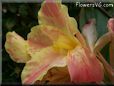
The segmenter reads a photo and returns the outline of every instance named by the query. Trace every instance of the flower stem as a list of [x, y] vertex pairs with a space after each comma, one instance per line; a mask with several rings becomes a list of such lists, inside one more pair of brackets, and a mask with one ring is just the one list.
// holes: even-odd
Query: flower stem
[[98, 59], [103, 63], [104, 67], [106, 70], [108, 74], [111, 81], [112, 82], [114, 83], [114, 70], [113, 69], [104, 58], [100, 53], [99, 51], [98, 53]]

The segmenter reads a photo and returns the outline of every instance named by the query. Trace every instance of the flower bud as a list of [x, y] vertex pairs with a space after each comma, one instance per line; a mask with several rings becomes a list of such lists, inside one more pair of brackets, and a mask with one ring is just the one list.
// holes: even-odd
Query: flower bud
[[110, 31], [114, 32], [114, 18], [110, 18], [108, 21], [107, 26], [109, 30]]

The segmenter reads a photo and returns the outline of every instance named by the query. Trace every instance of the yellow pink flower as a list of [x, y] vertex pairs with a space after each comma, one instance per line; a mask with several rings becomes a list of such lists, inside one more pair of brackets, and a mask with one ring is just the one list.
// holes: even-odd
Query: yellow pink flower
[[[88, 41], [89, 39], [87, 35], [86, 37], [86, 34], [90, 34], [85, 31], [85, 35], [86, 41], [84, 38], [80, 33], [77, 28], [77, 23], [74, 18], [70, 17], [68, 14], [68, 10], [66, 6], [62, 4], [60, 0], [45, 0], [42, 4], [40, 11], [38, 13], [38, 19], [39, 25], [33, 27], [27, 37], [27, 40], [21, 39], [21, 37], [15, 33], [14, 35], [14, 32], [9, 32], [6, 36], [6, 41], [5, 46], [6, 50], [10, 55], [12, 59], [17, 62], [22, 62], [26, 63], [21, 75], [22, 83], [27, 84], [32, 84], [37, 80], [41, 80], [48, 70], [54, 67], [63, 67], [67, 66], [70, 75], [71, 81], [75, 83], [88, 82], [99, 82], [103, 80], [103, 69], [101, 64], [97, 58], [92, 50], [92, 46], [89, 46], [91, 41], [93, 41], [92, 44], [93, 46], [96, 39], [94, 40]], [[96, 29], [91, 26], [95, 23], [92, 21], [90, 21], [90, 25], [89, 23], [86, 28], [82, 29], [84, 30], [88, 28], [93, 30]], [[97, 35], [95, 34], [91, 34], [88, 36], [95, 37], [90, 35]], [[76, 37], [73, 35], [76, 34]], [[13, 37], [8, 37], [11, 36]]]

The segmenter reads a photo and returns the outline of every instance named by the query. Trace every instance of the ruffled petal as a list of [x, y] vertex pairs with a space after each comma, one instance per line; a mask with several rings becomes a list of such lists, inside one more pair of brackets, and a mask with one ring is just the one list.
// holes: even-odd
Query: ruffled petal
[[53, 0], [49, 1], [51, 0], [46, 0], [42, 5], [40, 11], [38, 13], [38, 18], [39, 24], [45, 24], [53, 26], [55, 26], [66, 32], [70, 32], [68, 33], [73, 34], [77, 32], [78, 31], [77, 27], [77, 23], [75, 19], [71, 17], [69, 17], [68, 12], [68, 8], [64, 5], [61, 4], [61, 0]]
[[76, 49], [70, 52], [69, 51], [68, 58], [68, 67], [71, 79], [72, 82], [79, 83], [84, 83], [95, 82], [99, 82], [103, 80], [103, 69], [100, 63], [95, 56], [89, 53], [88, 52], [87, 48], [86, 51], [82, 48], [81, 47], [77, 47]]
[[55, 47], [57, 49], [71, 49], [75, 47], [78, 42], [78, 40], [74, 39], [76, 38], [71, 37], [64, 33], [62, 31], [55, 27], [46, 25], [41, 25], [33, 27], [31, 31], [28, 36], [28, 43], [30, 47], [29, 51], [32, 52], [40, 51], [40, 49], [53, 45], [53, 47]]
[[5, 48], [6, 50], [9, 54], [10, 55], [12, 60], [18, 63], [23, 63], [27, 62], [30, 58], [30, 57], [27, 51], [28, 47], [28, 45], [26, 41], [24, 39], [14, 32], [8, 32], [6, 36]]
[[91, 50], [93, 51], [94, 46], [97, 39], [97, 33], [95, 24], [95, 22], [96, 24], [95, 19], [90, 19], [84, 26], [82, 29], [82, 33], [86, 39], [87, 42]]
[[53, 44], [51, 39], [46, 35], [42, 32], [42, 29], [46, 30], [44, 29], [48, 27], [44, 26], [46, 27], [42, 26], [34, 26], [33, 28], [32, 26], [31, 32], [28, 34], [27, 39], [29, 46], [29, 51], [32, 52], [39, 51], [43, 48], [50, 46]]
[[66, 61], [64, 57], [66, 57], [64, 56], [66, 55], [61, 52], [54, 51], [56, 50], [52, 47], [48, 47], [43, 49], [39, 52], [37, 52], [31, 55], [31, 57], [32, 57], [30, 61], [27, 62], [22, 72], [21, 79], [22, 77], [22, 83], [27, 84], [32, 84], [37, 80], [41, 80], [43, 77], [47, 72], [50, 68], [55, 67], [62, 67], [66, 66], [66, 62], [64, 61]]

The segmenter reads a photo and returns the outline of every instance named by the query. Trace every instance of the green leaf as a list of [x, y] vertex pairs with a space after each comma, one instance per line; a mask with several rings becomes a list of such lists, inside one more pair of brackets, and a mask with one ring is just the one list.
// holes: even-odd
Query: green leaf
[[8, 18], [5, 23], [5, 27], [6, 26], [8, 30], [10, 30], [16, 25], [16, 21], [15, 18]]
[[13, 4], [8, 4], [8, 10], [12, 13], [16, 13], [17, 11], [17, 5], [12, 3]]
[[19, 6], [19, 14], [24, 17], [26, 17], [28, 14], [28, 6], [27, 6], [24, 4], [23, 4]]
[[110, 8], [110, 10], [108, 10], [108, 13], [112, 16], [114, 17], [114, 7]]

